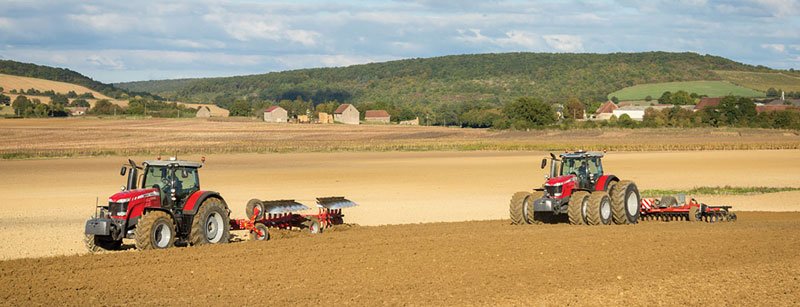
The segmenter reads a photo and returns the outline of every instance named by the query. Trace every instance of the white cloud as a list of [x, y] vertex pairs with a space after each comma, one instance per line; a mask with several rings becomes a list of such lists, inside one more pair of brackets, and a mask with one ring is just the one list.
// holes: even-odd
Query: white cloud
[[581, 36], [557, 34], [559, 35], [547, 35], [541, 36], [549, 46], [558, 51], [565, 52], [578, 52], [583, 51], [583, 44]]
[[782, 44], [762, 44], [761, 47], [765, 49], [769, 49], [769, 50], [781, 53], [784, 53], [786, 50], [786, 46]]
[[158, 41], [166, 45], [168, 45], [182, 48], [203, 49], [220, 49], [226, 47], [226, 43], [216, 40], [202, 40], [180, 39], [159, 39]]
[[286, 30], [286, 37], [291, 41], [300, 43], [306, 46], [312, 46], [316, 45], [316, 39], [321, 35], [318, 33], [313, 31], [303, 30]]
[[122, 61], [118, 59], [100, 55], [90, 55], [85, 58], [85, 61], [96, 67], [105, 69], [116, 70], [120, 70], [125, 69], [125, 65]]
[[0, 17], [0, 29], [10, 29], [12, 26], [13, 25], [10, 19], [8, 18]]
[[97, 31], [110, 32], [123, 32], [132, 29], [134, 25], [138, 23], [138, 20], [131, 16], [125, 16], [114, 13], [104, 13], [100, 14], [72, 14], [68, 15], [68, 18], [73, 21], [87, 25]]
[[495, 38], [486, 36], [482, 34], [480, 29], [470, 29], [466, 30], [460, 29], [458, 31], [459, 35], [456, 40], [462, 41], [474, 44], [489, 44], [502, 47], [514, 49], [515, 46], [523, 47], [529, 50], [536, 49], [539, 45], [539, 38], [534, 34], [529, 32], [513, 30], [504, 33], [505, 36]]

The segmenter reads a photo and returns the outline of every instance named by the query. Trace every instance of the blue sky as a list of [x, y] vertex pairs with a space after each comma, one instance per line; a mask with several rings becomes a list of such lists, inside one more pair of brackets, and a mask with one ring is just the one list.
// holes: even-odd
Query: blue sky
[[339, 66], [407, 58], [473, 53], [528, 51], [533, 52], [587, 52], [686, 51], [723, 56], [741, 62], [778, 68], [800, 68], [800, 1], [796, 0], [696, 0], [519, 1], [426, 0], [408, 1], [94, 1], [16, 1], [0, 0], [0, 58], [69, 68], [104, 82], [251, 74], [310, 67]]

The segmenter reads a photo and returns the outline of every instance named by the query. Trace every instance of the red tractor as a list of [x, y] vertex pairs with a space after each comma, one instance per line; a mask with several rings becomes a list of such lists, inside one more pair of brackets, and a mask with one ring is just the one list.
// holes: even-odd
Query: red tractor
[[158, 160], [146, 161], [140, 166], [128, 159], [128, 164], [123, 166], [120, 172], [122, 176], [127, 175], [127, 185], [122, 187], [122, 191], [115, 194], [108, 198], [108, 205], [96, 207], [95, 216], [85, 223], [85, 243], [90, 252], [120, 249], [124, 238], [134, 239], [136, 249], [160, 249], [172, 247], [177, 243], [187, 245], [195, 245], [228, 243], [230, 238], [230, 211], [226, 203], [218, 192], [200, 190], [198, 169], [202, 167], [203, 163], [178, 160], [172, 158], [166, 161]]
[[[554, 222], [557, 218], [566, 214], [571, 224], [607, 225], [612, 223], [619, 224], [637, 224], [640, 214], [640, 195], [636, 184], [631, 181], [621, 180], [615, 176], [604, 173], [602, 165], [603, 153], [595, 152], [578, 151], [571, 153], [564, 153], [557, 158], [554, 154], [550, 153], [550, 171], [543, 186], [531, 192], [518, 192], [513, 195], [510, 204], [510, 216], [513, 224], [536, 224], [544, 222]], [[541, 161], [541, 169], [545, 168], [548, 158]]]

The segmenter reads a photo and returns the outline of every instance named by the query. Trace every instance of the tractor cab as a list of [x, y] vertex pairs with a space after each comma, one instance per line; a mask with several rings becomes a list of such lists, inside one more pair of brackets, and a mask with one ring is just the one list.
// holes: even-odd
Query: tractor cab
[[[582, 190], [591, 191], [595, 190], [598, 179], [604, 176], [601, 159], [605, 154], [597, 152], [578, 151], [571, 153], [564, 153], [557, 157], [551, 153], [550, 164], [550, 172], [546, 179], [544, 187], [549, 197], [559, 198], [569, 196], [573, 190]], [[547, 160], [545, 157], [542, 161], [541, 165], [543, 169], [547, 164]]]
[[188, 197], [195, 192], [200, 190], [198, 169], [203, 166], [201, 163], [186, 161], [178, 161], [174, 160], [170, 161], [155, 160], [155, 161], [144, 161], [144, 173], [142, 177], [142, 188], [151, 188], [156, 189], [161, 197], [161, 207], [167, 209], [182, 208]]

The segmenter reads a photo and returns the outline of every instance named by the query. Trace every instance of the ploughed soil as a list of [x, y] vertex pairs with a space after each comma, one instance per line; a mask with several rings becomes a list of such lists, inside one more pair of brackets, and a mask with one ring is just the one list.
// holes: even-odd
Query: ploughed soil
[[739, 212], [739, 221], [731, 223], [650, 222], [627, 226], [511, 225], [505, 220], [357, 227], [310, 236], [306, 235], [262, 242], [248, 241], [225, 245], [181, 248], [156, 251], [135, 251], [0, 261], [0, 305], [119, 305], [123, 304], [278, 305], [651, 305], [792, 305], [800, 295], [800, 213]]

